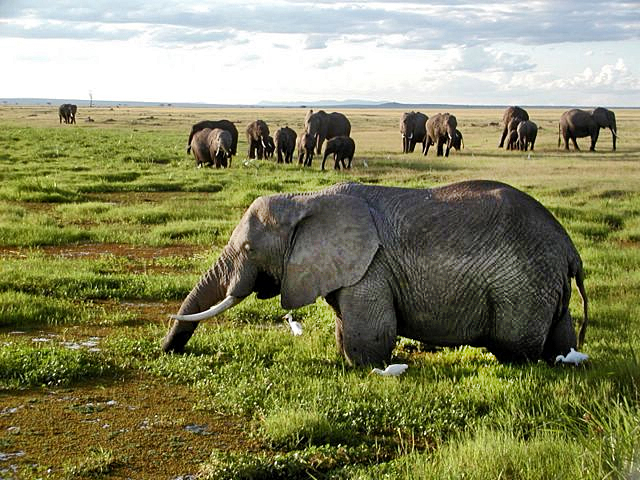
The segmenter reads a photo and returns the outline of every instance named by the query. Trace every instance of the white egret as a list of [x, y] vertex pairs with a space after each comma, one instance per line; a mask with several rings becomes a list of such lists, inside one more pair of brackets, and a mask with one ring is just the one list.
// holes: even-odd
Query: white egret
[[575, 365], [579, 365], [581, 363], [585, 361], [589, 358], [588, 355], [577, 351], [571, 348], [569, 353], [566, 356], [562, 355], [558, 355], [555, 360], [556, 363], [560, 362], [565, 363], [571, 363]]
[[385, 370], [382, 370], [378, 368], [374, 368], [370, 373], [375, 373], [382, 376], [398, 376], [405, 372], [408, 367], [408, 364], [392, 364], [387, 366]]
[[302, 326], [300, 322], [294, 321], [292, 316], [291, 313], [287, 313], [283, 318], [286, 319], [291, 329], [292, 333], [294, 336], [298, 336], [302, 335]]

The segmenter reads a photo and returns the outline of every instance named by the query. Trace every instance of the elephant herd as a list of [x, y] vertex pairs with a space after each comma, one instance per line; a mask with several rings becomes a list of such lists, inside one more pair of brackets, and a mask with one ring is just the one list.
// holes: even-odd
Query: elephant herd
[[[321, 167], [324, 171], [327, 157], [333, 155], [335, 169], [351, 168], [355, 149], [355, 141], [350, 137], [351, 124], [345, 115], [337, 112], [327, 113], [322, 110], [315, 112], [310, 109], [305, 118], [304, 129], [300, 136], [289, 126], [281, 127], [271, 136], [269, 126], [264, 120], [259, 119], [250, 123], [245, 130], [248, 147], [248, 159], [269, 159], [276, 155], [278, 163], [292, 163], [296, 147], [298, 148], [298, 163], [310, 168], [314, 153], [321, 154], [323, 143], [327, 140]], [[226, 167], [231, 165], [231, 157], [237, 153], [238, 131], [234, 124], [228, 120], [211, 121], [205, 120], [192, 125], [187, 145], [187, 153], [193, 152], [198, 167], [205, 166]]]
[[[324, 171], [327, 158], [332, 154], [334, 162], [334, 169], [351, 168], [355, 150], [355, 143], [351, 136], [351, 123], [343, 113], [310, 110], [305, 117], [303, 131], [299, 136], [290, 126], [280, 127], [272, 137], [268, 124], [260, 119], [250, 123], [245, 130], [248, 147], [248, 159], [267, 159], [276, 157], [278, 163], [292, 163], [296, 148], [298, 152], [298, 164], [311, 167], [314, 154], [320, 155], [326, 139], [321, 167]], [[437, 156], [448, 157], [452, 148], [458, 150], [464, 147], [463, 136], [458, 127], [456, 116], [449, 113], [438, 113], [430, 117], [420, 112], [403, 112], [400, 121], [403, 153], [412, 153], [418, 143], [422, 145], [421, 152], [426, 156], [431, 146], [435, 145]], [[188, 140], [187, 153], [193, 152], [198, 167], [205, 166], [230, 167], [232, 156], [237, 154], [238, 130], [230, 120], [206, 121], [193, 124]], [[563, 113], [560, 119], [558, 133], [558, 148], [564, 138], [565, 149], [569, 150], [569, 139], [573, 144], [575, 149], [579, 151], [576, 138], [591, 137], [590, 151], [594, 151], [600, 128], [610, 128], [613, 138], [613, 150], [616, 150], [617, 127], [614, 113], [606, 108], [598, 107], [591, 111], [573, 109]], [[534, 150], [538, 129], [537, 124], [530, 120], [528, 112], [519, 106], [509, 106], [503, 114], [503, 130], [498, 146], [511, 150]], [[61, 120], [75, 122], [75, 109], [68, 115], [63, 115], [63, 107], [76, 107], [65, 104], [60, 107]]]

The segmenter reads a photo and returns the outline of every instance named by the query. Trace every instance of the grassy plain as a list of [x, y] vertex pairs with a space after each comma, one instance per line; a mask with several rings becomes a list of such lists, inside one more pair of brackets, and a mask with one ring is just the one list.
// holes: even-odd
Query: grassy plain
[[[528, 110], [540, 128], [535, 153], [509, 152], [498, 149], [501, 110], [454, 109], [466, 146], [446, 159], [400, 154], [399, 110], [346, 110], [357, 146], [353, 170], [320, 173], [317, 158], [312, 169], [263, 161], [245, 162], [244, 125], [260, 117], [274, 130], [287, 124], [300, 133], [305, 109], [269, 109], [79, 108], [77, 125], [59, 125], [56, 107], [1, 106], [0, 123], [0, 478], [178, 478], [187, 474], [205, 478], [507, 478], [637, 478], [640, 469], [640, 110], [616, 110], [620, 137], [616, 153], [611, 151], [611, 134], [602, 130], [596, 153], [558, 150], [557, 121], [562, 111], [551, 109]], [[496, 178], [527, 191], [548, 207], [568, 230], [583, 257], [592, 317], [584, 350], [592, 358], [585, 368], [550, 368], [546, 364], [502, 365], [482, 349], [464, 348], [426, 352], [416, 343], [400, 338], [395, 356], [410, 367], [403, 377], [387, 379], [346, 367], [334, 350], [332, 312], [323, 300], [293, 313], [306, 327], [303, 337], [289, 335], [278, 300], [247, 300], [219, 321], [200, 326], [184, 356], [165, 356], [159, 348], [168, 317], [215, 258], [246, 207], [260, 194], [311, 190], [347, 180], [388, 185], [427, 187], [471, 178]], [[238, 155], [228, 170], [198, 169], [184, 151], [190, 125], [201, 119], [232, 119], [241, 131]], [[577, 293], [571, 301], [574, 318], [581, 312]]]

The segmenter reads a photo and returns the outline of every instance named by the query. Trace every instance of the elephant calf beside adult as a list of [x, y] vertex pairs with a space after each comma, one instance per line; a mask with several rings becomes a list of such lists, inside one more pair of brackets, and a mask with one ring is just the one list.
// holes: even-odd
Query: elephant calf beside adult
[[[425, 147], [423, 152], [425, 156], [427, 155], [430, 145], [436, 145], [437, 149], [437, 156], [443, 156], [448, 157], [451, 148], [461, 149], [462, 135], [457, 128], [457, 120], [454, 115], [447, 113], [439, 113], [426, 120], [427, 139]], [[446, 143], [446, 149], [443, 148]]]
[[[325, 163], [328, 156], [333, 154], [334, 160], [334, 169], [339, 171], [341, 163], [343, 169], [351, 169], [353, 158], [355, 151], [355, 143], [353, 139], [347, 136], [337, 136], [328, 140], [326, 145], [322, 163], [321, 170], [325, 171]], [[345, 164], [345, 160], [347, 160], [348, 164]]]
[[193, 136], [199, 131], [204, 129], [208, 129], [212, 130], [217, 128], [225, 130], [229, 132], [232, 140], [231, 145], [231, 155], [236, 155], [237, 151], [238, 135], [238, 131], [234, 124], [228, 120], [224, 119], [215, 121], [205, 120], [192, 125], [189, 136], [186, 150], [188, 155], [191, 152]]
[[612, 134], [613, 150], [616, 151], [616, 143], [617, 133], [616, 120], [614, 112], [602, 107], [598, 107], [591, 111], [586, 111], [579, 109], [574, 109], [564, 112], [561, 117], [559, 122], [558, 137], [558, 148], [561, 144], [561, 136], [564, 141], [565, 146], [565, 150], [569, 150], [569, 139], [573, 143], [575, 150], [580, 150], [576, 141], [577, 138], [590, 137], [591, 139], [590, 151], [594, 151], [599, 134], [600, 128], [609, 128]]
[[305, 118], [305, 124], [304, 131], [310, 134], [314, 139], [316, 154], [322, 154], [322, 146], [324, 141], [337, 136], [350, 136], [351, 130], [351, 125], [349, 119], [343, 114], [338, 112], [334, 112], [327, 114], [323, 109], [315, 113], [310, 109]]
[[232, 138], [230, 133], [226, 130], [217, 128], [215, 129], [204, 128], [196, 132], [191, 139], [191, 144], [192, 151], [196, 160], [196, 166], [199, 168], [205, 166], [214, 166], [217, 168], [230, 166], [231, 160], [231, 150]]
[[517, 106], [510, 106], [503, 112], [503, 130], [499, 144], [499, 148], [502, 148], [506, 139], [512, 139], [512, 134], [509, 132], [516, 132], [519, 122], [529, 120], [529, 113], [524, 109]]
[[[398, 335], [436, 346], [472, 345], [489, 349], [500, 361], [534, 361], [541, 359], [551, 362], [582, 344], [588, 319], [581, 258], [566, 231], [547, 209], [530, 196], [508, 185], [491, 181], [468, 181], [431, 189], [414, 189], [343, 183], [315, 193], [273, 195], [257, 198], [244, 214], [219, 257], [185, 298], [162, 344], [165, 352], [182, 352], [200, 321], [223, 312], [255, 292], [260, 300], [280, 295], [281, 307], [292, 310], [315, 302], [317, 297], [323, 296], [336, 313], [335, 337], [339, 351], [350, 364], [381, 364], [389, 361]], [[584, 304], [584, 317], [577, 340], [569, 309], [572, 277], [576, 282]]]
[[400, 129], [402, 140], [403, 153], [409, 153], [413, 152], [417, 143], [421, 143], [422, 147], [421, 151], [424, 152], [426, 145], [427, 138], [426, 123], [428, 119], [427, 115], [420, 112], [412, 112], [403, 112], [400, 122]]

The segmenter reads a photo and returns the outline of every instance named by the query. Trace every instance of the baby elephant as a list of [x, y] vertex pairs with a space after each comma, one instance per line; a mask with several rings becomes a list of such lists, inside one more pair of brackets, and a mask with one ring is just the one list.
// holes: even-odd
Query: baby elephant
[[217, 128], [212, 130], [211, 131], [207, 138], [211, 160], [215, 163], [215, 167], [217, 168], [230, 166], [232, 153], [231, 154], [232, 142], [232, 137], [229, 131]]
[[519, 123], [517, 127], [518, 145], [520, 150], [527, 151], [530, 144], [530, 148], [533, 152], [538, 129], [537, 125], [533, 121], [527, 120]]
[[[353, 139], [347, 136], [337, 136], [328, 140], [326, 145], [321, 169], [325, 171], [325, 164], [327, 157], [331, 154], [333, 154], [335, 163], [333, 168], [339, 171], [341, 162], [343, 168], [351, 168], [353, 158], [355, 150], [355, 143]], [[348, 160], [348, 165], [345, 164], [345, 160]]]

